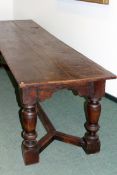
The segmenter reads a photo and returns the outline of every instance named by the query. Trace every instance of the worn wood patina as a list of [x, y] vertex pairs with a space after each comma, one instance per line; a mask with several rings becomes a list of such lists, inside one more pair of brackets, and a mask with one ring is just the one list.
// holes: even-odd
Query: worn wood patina
[[[73, 144], [81, 147], [89, 154], [99, 152], [100, 148], [100, 141], [97, 132], [99, 128], [98, 122], [99, 120], [101, 109], [100, 100], [105, 94], [105, 84], [106, 80], [116, 78], [116, 76], [102, 67], [75, 50], [71, 48], [67, 45], [56, 38], [34, 22], [30, 20], [20, 20], [18, 21], [4, 21], [0, 22], [0, 50], [3, 57], [13, 76], [17, 83], [19, 90], [19, 94], [21, 101], [21, 117], [23, 129], [23, 137], [22, 150], [24, 161], [26, 165], [37, 163], [39, 160], [39, 153], [47, 147], [52, 141], [56, 139], [64, 142]], [[86, 97], [86, 121], [85, 125], [86, 131], [85, 135], [82, 138], [65, 134], [56, 130], [41, 107], [38, 102], [43, 101], [51, 97], [53, 93], [62, 89], [67, 89], [72, 91], [76, 95]], [[48, 133], [38, 141], [37, 140], [36, 124], [37, 122], [37, 113], [47, 132]]]

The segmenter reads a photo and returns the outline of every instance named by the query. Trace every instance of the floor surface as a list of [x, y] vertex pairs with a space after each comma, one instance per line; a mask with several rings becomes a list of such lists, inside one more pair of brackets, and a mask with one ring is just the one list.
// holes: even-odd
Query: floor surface
[[[57, 141], [53, 142], [45, 151], [40, 154], [40, 163], [30, 166], [24, 166], [20, 146], [22, 141], [21, 134], [22, 129], [19, 121], [19, 117], [18, 112], [20, 108], [19, 107], [16, 100], [15, 90], [5, 70], [0, 69], [0, 175], [116, 175], [117, 173], [117, 104], [105, 98], [104, 97], [101, 103], [102, 105], [102, 111], [100, 121], [100, 125], [101, 127], [99, 132], [101, 143], [101, 149], [100, 153], [93, 155], [86, 155], [82, 149], [78, 147]], [[85, 120], [83, 108], [84, 102], [84, 98], [75, 96], [69, 91], [62, 90], [54, 94], [52, 98], [42, 103], [41, 103], [55, 126], [59, 130], [71, 134], [78, 136], [83, 136], [85, 131], [84, 127], [83, 127]], [[39, 120], [38, 121], [37, 129], [38, 133], [38, 138], [40, 138], [46, 133], [44, 129]]]

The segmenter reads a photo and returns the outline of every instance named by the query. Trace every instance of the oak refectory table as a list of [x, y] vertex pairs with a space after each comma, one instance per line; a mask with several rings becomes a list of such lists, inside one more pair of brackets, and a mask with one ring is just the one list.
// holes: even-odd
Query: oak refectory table
[[[99, 128], [98, 122], [100, 115], [101, 110], [100, 99], [104, 96], [105, 92], [105, 83], [107, 79], [112, 79], [116, 78], [116, 76], [78, 52], [68, 46], [50, 34], [45, 30], [37, 24], [31, 20], [20, 20], [16, 21], [0, 21], [0, 52], [10, 70], [18, 85], [19, 92], [19, 96], [21, 100], [21, 118], [23, 129], [23, 134], [22, 152], [25, 164], [27, 165], [39, 162], [39, 153], [42, 151], [55, 139], [82, 147], [86, 153], [90, 154], [94, 153], [99, 152], [100, 148], [100, 141], [97, 132]], [[85, 125], [86, 131], [85, 135], [82, 138], [70, 135], [57, 131], [39, 104], [39, 101], [43, 101], [51, 97], [53, 93], [61, 89], [65, 89], [72, 90], [75, 95], [83, 96], [86, 97], [86, 121]], [[37, 136], [36, 129], [37, 117], [38, 115], [44, 126], [47, 131], [46, 135], [38, 141], [36, 140]]]

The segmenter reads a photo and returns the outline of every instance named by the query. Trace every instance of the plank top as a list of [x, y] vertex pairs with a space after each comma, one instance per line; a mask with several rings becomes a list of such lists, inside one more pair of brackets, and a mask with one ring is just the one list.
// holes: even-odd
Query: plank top
[[0, 50], [3, 56], [11, 71], [19, 85], [23, 83], [26, 85], [38, 84], [37, 85], [43, 84], [56, 83], [63, 84], [61, 83], [71, 82], [94, 81], [100, 79], [104, 80], [109, 79], [116, 78], [116, 76], [78, 52], [68, 46], [56, 38], [34, 22], [30, 20], [20, 20], [16, 21], [0, 21]]

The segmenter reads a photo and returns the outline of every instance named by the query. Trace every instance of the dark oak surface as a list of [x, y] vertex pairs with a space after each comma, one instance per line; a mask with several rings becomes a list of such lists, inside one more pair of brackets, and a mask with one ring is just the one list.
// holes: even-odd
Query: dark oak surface
[[[98, 134], [99, 126], [98, 122], [100, 117], [101, 109], [100, 99], [104, 96], [105, 92], [105, 84], [107, 79], [117, 78], [116, 76], [68, 46], [50, 34], [34, 22], [30, 20], [23, 21], [6, 21], [0, 22], [0, 51], [3, 56], [6, 63], [10, 69], [19, 86], [19, 94], [21, 102], [21, 111], [20, 111], [23, 130], [22, 136], [23, 136], [22, 148], [22, 152], [25, 164], [27, 165], [39, 162], [39, 155], [49, 144], [55, 140], [61, 141], [82, 147], [87, 154], [92, 154], [96, 153], [100, 151], [100, 140]], [[86, 132], [83, 137], [78, 137], [70, 135], [57, 131], [49, 119], [46, 114], [38, 103], [51, 97], [54, 92], [64, 88], [73, 91], [73, 94], [86, 97], [85, 109], [86, 121], [85, 126]], [[37, 125], [37, 115], [38, 115], [47, 132], [48, 133], [38, 141], [37, 140], [36, 123]]]
[[38, 85], [42, 84], [55, 83], [60, 84], [64, 83], [81, 82], [85, 81], [85, 82], [102, 79], [104, 80], [109, 79], [117, 77], [111, 73], [92, 61], [68, 46], [50, 34], [41, 27], [34, 22], [30, 20], [22, 20], [20, 21], [6, 21], [0, 22], [0, 49], [4, 58], [8, 65], [16, 80], [20, 86], [25, 85], [30, 85], [34, 84]]

